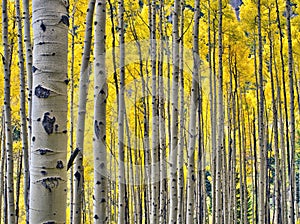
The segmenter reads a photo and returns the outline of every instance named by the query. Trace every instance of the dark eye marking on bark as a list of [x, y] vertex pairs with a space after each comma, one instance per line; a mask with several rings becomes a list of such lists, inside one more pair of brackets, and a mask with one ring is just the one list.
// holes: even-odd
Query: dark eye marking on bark
[[64, 82], [67, 86], [70, 80], [69, 79], [65, 79]]
[[56, 167], [58, 169], [63, 169], [64, 167], [63, 163], [60, 159], [59, 161], [58, 159]]
[[100, 166], [101, 169], [105, 168], [104, 167], [104, 163], [101, 163]]
[[61, 22], [67, 26], [69, 27], [69, 20], [68, 16], [63, 15], [61, 18], [60, 22]]
[[32, 66], [32, 72], [35, 73], [37, 69], [35, 66]]
[[78, 181], [78, 185], [77, 183], [78, 187], [81, 179], [81, 176], [80, 172], [76, 171], [74, 175], [76, 179]]
[[41, 182], [41, 185], [46, 188], [49, 192], [52, 192], [52, 189], [57, 188], [59, 184], [60, 183], [58, 182], [63, 180], [59, 177], [47, 177], [42, 179], [37, 181], [37, 182]]
[[45, 32], [46, 31], [46, 27], [44, 23], [42, 22], [40, 26], [43, 32]]
[[48, 221], [46, 222], [42, 223], [44, 224], [56, 224], [56, 222], [54, 221]]
[[71, 155], [67, 165], [67, 169], [68, 171], [73, 164], [73, 162], [74, 162], [76, 157], [80, 151], [79, 147], [78, 149], [77, 147]]
[[35, 151], [39, 152], [40, 155], [44, 155], [48, 153], [53, 152], [53, 151], [49, 149], [45, 149], [39, 148], [39, 149]]
[[35, 86], [35, 95], [39, 98], [48, 98], [50, 95], [50, 90], [49, 90], [45, 88], [40, 85], [39, 84], [36, 88]]
[[45, 132], [49, 135], [53, 133], [54, 124], [56, 119], [55, 118], [54, 116], [53, 118], [49, 117], [50, 113], [48, 112], [47, 111], [44, 115], [42, 123], [42, 125], [44, 128]]
[[58, 132], [59, 125], [57, 124], [55, 124], [55, 132]]
[[100, 121], [98, 126], [98, 122], [99, 121], [95, 120], [94, 125], [94, 131], [97, 138], [98, 140], [100, 136], [100, 126], [99, 128], [100, 123]]

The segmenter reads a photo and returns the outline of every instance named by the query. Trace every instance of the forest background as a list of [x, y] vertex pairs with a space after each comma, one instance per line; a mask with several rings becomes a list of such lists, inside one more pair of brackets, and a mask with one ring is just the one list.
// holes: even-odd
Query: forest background
[[300, 219], [300, 129], [299, 125], [300, 103], [299, 49], [300, 45], [299, 1], [281, 0], [210, 0], [202, 1], [176, 0], [172, 1], [82, 0], [56, 0], [10, 1], [2, 0], [1, 86], [0, 90], [1, 118], [0, 223], [229, 223], [298, 223]]

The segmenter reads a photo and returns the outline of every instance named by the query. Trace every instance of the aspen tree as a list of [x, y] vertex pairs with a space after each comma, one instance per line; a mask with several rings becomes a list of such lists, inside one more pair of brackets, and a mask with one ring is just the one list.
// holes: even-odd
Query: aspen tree
[[222, 34], [223, 24], [222, 20], [223, 18], [223, 10], [222, 12], [223, 5], [222, 0], [218, 0], [218, 140], [217, 138], [218, 145], [217, 150], [216, 173], [216, 206], [217, 204], [216, 211], [216, 223], [222, 223], [223, 218], [222, 217], [222, 189], [222, 174], [222, 161], [224, 150], [223, 140], [224, 136], [224, 125], [223, 102], [223, 47], [223, 38]]
[[94, 165], [95, 163], [94, 172], [94, 223], [105, 223], [108, 218], [106, 214], [107, 189], [106, 170], [106, 108], [107, 88], [106, 77], [105, 60], [106, 26], [106, 0], [96, 0], [95, 19], [95, 34], [94, 53], [95, 57], [94, 66], [95, 70], [94, 85], [94, 136], [93, 140], [94, 156]]
[[[206, 154], [205, 149], [206, 151], [205, 145], [208, 140], [207, 141], [207, 136], [204, 132], [208, 133], [208, 127], [204, 127], [205, 123], [204, 117], [208, 117], [208, 108], [206, 108], [206, 114], [204, 115], [203, 98], [203, 94], [204, 92], [202, 86], [202, 82], [199, 82], [198, 93], [198, 122], [199, 126], [198, 128], [199, 132], [198, 137], [198, 157], [197, 161], [198, 173], [197, 171], [198, 180], [196, 183], [198, 182], [198, 187], [196, 191], [196, 193], [198, 197], [198, 204], [194, 205], [197, 206], [196, 221], [197, 219], [202, 223], [206, 223], [208, 219], [208, 215], [206, 197], [207, 197], [206, 184]], [[199, 80], [202, 80], [201, 71]]]
[[240, 116], [241, 125], [239, 125], [239, 126], [241, 130], [241, 140], [240, 138], [242, 150], [241, 153], [241, 162], [242, 160], [241, 167], [241, 171], [240, 169], [241, 175], [242, 185], [241, 192], [243, 196], [243, 201], [241, 201], [241, 207], [243, 212], [241, 214], [241, 221], [246, 224], [248, 224], [248, 198], [247, 183], [246, 158], [246, 142], [245, 115], [245, 110], [243, 110], [243, 103], [247, 106], [246, 98], [245, 100], [244, 98], [244, 102], [242, 97], [246, 94], [246, 92], [245, 87], [242, 91], [240, 87], [240, 108], [241, 112], [239, 118]]
[[234, 84], [235, 77], [233, 77], [235, 72], [233, 63], [232, 61], [234, 56], [229, 45], [229, 65], [230, 81], [228, 105], [228, 123], [229, 121], [228, 130], [229, 136], [228, 142], [229, 158], [228, 162], [229, 180], [229, 202], [228, 200], [229, 206], [228, 223], [235, 223], [236, 219], [235, 215], [236, 213], [236, 125], [236, 98], [237, 88]]
[[196, 130], [196, 116], [198, 103], [197, 102], [199, 96], [199, 92], [198, 88], [199, 86], [199, 69], [200, 65], [199, 56], [199, 30], [200, 8], [200, 4], [199, 0], [195, 0], [194, 5], [195, 10], [194, 15], [193, 40], [193, 65], [192, 82], [190, 104], [190, 112], [189, 131], [187, 159], [187, 204], [186, 219], [186, 223], [193, 223], [195, 222], [194, 218], [195, 216], [194, 212], [195, 210], [195, 183], [196, 179], [195, 168], [195, 152]]
[[[269, 67], [269, 71], [271, 79], [272, 101], [273, 118], [274, 138], [275, 163], [275, 181], [274, 185], [275, 191], [275, 211], [274, 209], [276, 223], [282, 223], [281, 210], [281, 178], [280, 162], [279, 153], [279, 146], [278, 141], [279, 137], [278, 130], [278, 112], [277, 108], [278, 102], [278, 97], [274, 95], [276, 93], [274, 85], [275, 81], [274, 82], [273, 65], [273, 36], [271, 32], [271, 31], [268, 33], [270, 54], [269, 58], [270, 62]], [[271, 24], [270, 17], [271, 11], [270, 9], [268, 14], [269, 18], [269, 24]]]
[[[216, 186], [215, 182], [216, 176], [216, 166], [214, 165], [216, 162], [216, 106], [216, 98], [217, 98], [216, 94], [214, 94], [216, 91], [216, 86], [215, 59], [215, 51], [216, 35], [214, 25], [214, 19], [211, 23], [211, 4], [210, 0], [207, 1], [208, 13], [208, 49], [208, 53], [209, 75], [209, 88], [210, 116], [210, 120], [211, 126], [210, 130], [211, 136], [211, 165], [212, 187], [212, 222], [215, 222], [215, 216], [216, 212], [215, 211], [216, 207], [215, 192]], [[211, 36], [211, 26], [213, 26], [213, 41], [212, 43]]]
[[125, 141], [124, 134], [124, 127], [125, 105], [124, 95], [125, 79], [125, 40], [124, 35], [125, 31], [124, 22], [124, 0], [120, 0], [118, 3], [118, 8], [119, 26], [118, 24], [119, 32], [119, 40], [120, 60], [119, 64], [120, 74], [120, 80], [118, 102], [118, 147], [118, 184], [119, 188], [118, 189], [119, 193], [118, 204], [118, 224], [125, 223], [125, 219], [126, 197], [126, 182], [124, 162], [124, 139]]
[[158, 47], [162, 50], [159, 52], [158, 69], [158, 110], [159, 116], [158, 120], [159, 124], [159, 134], [160, 160], [160, 193], [159, 200], [160, 198], [159, 211], [159, 224], [165, 224], [167, 220], [167, 178], [166, 180], [167, 168], [166, 163], [164, 158], [166, 158], [166, 131], [165, 122], [166, 124], [165, 117], [165, 102], [163, 70], [164, 58], [164, 51], [161, 49], [164, 49], [164, 35], [163, 29], [164, 7], [164, 1], [162, 0], [160, 1], [159, 20], [160, 46]]
[[78, 149], [79, 151], [75, 161], [74, 175], [75, 179], [74, 184], [74, 191], [73, 220], [73, 224], [77, 224], [81, 223], [82, 215], [83, 190], [84, 192], [83, 183], [84, 173], [83, 160], [84, 142], [85, 122], [86, 106], [88, 86], [89, 74], [89, 65], [91, 45], [92, 35], [93, 18], [95, 6], [95, 0], [90, 0], [86, 16], [86, 25], [83, 50], [82, 61], [80, 70], [79, 93], [78, 116], [77, 120], [76, 141], [76, 150]]
[[295, 198], [295, 194], [294, 190], [295, 186], [294, 187], [295, 181], [295, 120], [294, 91], [293, 65], [293, 49], [292, 42], [291, 19], [291, 4], [290, 0], [286, 0], [286, 16], [287, 24], [286, 24], [288, 44], [288, 70], [289, 82], [290, 104], [290, 119], [286, 118], [289, 121], [290, 127], [289, 131], [290, 135], [290, 148], [289, 155], [290, 155], [288, 163], [288, 168], [289, 174], [288, 172], [289, 180], [289, 199], [290, 203], [289, 210], [289, 222], [290, 224], [294, 224], [295, 222], [295, 204], [294, 206]]
[[[78, 155], [76, 151], [74, 151], [74, 90], [75, 84], [74, 86], [75, 80], [74, 80], [75, 58], [75, 36], [76, 30], [74, 29], [75, 23], [76, 2], [73, 6], [72, 12], [71, 17], [70, 15], [71, 20], [70, 24], [72, 28], [71, 35], [71, 44], [70, 42], [71, 47], [70, 74], [69, 82], [70, 84], [68, 91], [71, 94], [68, 94], [68, 99], [69, 105], [68, 112], [69, 112], [68, 116], [70, 116], [69, 123], [70, 128], [69, 129], [70, 134], [69, 135], [69, 139], [68, 141], [70, 149], [69, 152], [71, 156], [69, 156], [73, 159], [69, 162], [68, 161], [68, 167], [66, 168], [70, 170], [69, 178], [70, 190], [69, 195], [69, 200], [71, 205], [70, 208], [70, 219], [72, 223], [74, 212], [73, 208], [74, 202], [74, 169], [69, 163], [73, 162], [74, 155]], [[69, 165], [71, 166], [70, 168]]]
[[[4, 184], [3, 188], [4, 186], [3, 196], [4, 200], [3, 205], [3, 223], [8, 223], [8, 205], [7, 190], [8, 192], [7, 187], [7, 179], [4, 179]], [[4, 158], [4, 171], [6, 174], [7, 170], [7, 160], [8, 159]]]
[[[31, 21], [30, 23], [29, 6], [29, 0], [24, 0], [22, 1], [23, 5], [23, 9], [24, 27], [24, 37], [26, 60], [26, 65], [27, 83], [27, 87], [28, 95], [27, 93], [28, 101], [28, 114], [27, 112], [28, 122], [27, 126], [28, 130], [27, 133], [28, 135], [27, 144], [30, 148], [31, 144], [31, 134], [32, 128], [31, 123], [32, 101], [32, 45], [30, 29]], [[26, 220], [29, 220], [29, 190], [30, 186], [29, 173], [29, 158], [27, 158], [28, 161], [26, 162], [26, 155], [24, 155], [24, 200], [26, 211]]]
[[68, 2], [59, 0], [35, 0], [32, 5], [33, 17], [33, 38], [34, 42], [33, 59], [33, 87], [34, 91], [32, 106], [32, 142], [30, 172], [30, 186], [29, 223], [66, 223], [66, 218], [67, 177], [66, 168], [67, 142], [67, 91], [66, 84], [68, 83], [67, 72], [68, 34], [69, 19], [68, 18]]
[[22, 23], [21, 19], [20, 0], [16, 0], [15, 2], [16, 8], [16, 13], [18, 32], [18, 55], [19, 61], [18, 66], [19, 64], [20, 82], [20, 113], [21, 125], [22, 147], [23, 152], [24, 170], [24, 200], [26, 211], [26, 220], [28, 221], [29, 216], [28, 212], [29, 212], [28, 200], [29, 182], [29, 169], [28, 146], [28, 136], [26, 114], [26, 97], [25, 92], [26, 94], [25, 73], [24, 59], [23, 48], [23, 40]]
[[184, 161], [185, 137], [184, 131], [185, 129], [185, 125], [184, 106], [185, 102], [184, 101], [184, 48], [184, 18], [185, 20], [184, 14], [185, 0], [180, 0], [180, 15], [179, 33], [180, 37], [179, 46], [179, 128], [179, 137], [178, 142], [177, 159], [178, 157], [177, 165], [178, 169], [177, 170], [177, 186], [178, 202], [177, 223], [179, 224], [184, 223], [185, 216], [184, 207], [185, 196], [184, 183], [184, 173], [183, 169]]
[[172, 14], [172, 61], [173, 65], [172, 72], [172, 91], [171, 106], [172, 110], [171, 115], [172, 120], [171, 121], [171, 138], [170, 157], [169, 155], [170, 161], [170, 197], [169, 218], [169, 224], [173, 224], [176, 223], [177, 217], [178, 206], [177, 201], [177, 162], [178, 138], [178, 96], [179, 64], [179, 38], [178, 23], [180, 10], [179, 6], [181, 1], [175, 0], [174, 3], [174, 8]]
[[[30, 147], [31, 135], [31, 122], [32, 102], [32, 51], [31, 30], [30, 28], [31, 24], [30, 19], [29, 4], [29, 0], [24, 0], [22, 1], [23, 5], [23, 9], [24, 27], [24, 37], [26, 60], [27, 83], [28, 97], [28, 144]], [[24, 186], [28, 186], [27, 193], [27, 200], [24, 201], [28, 201], [29, 185], [29, 178], [27, 179], [26, 180], [26, 176], [24, 176]], [[28, 207], [28, 202], [27, 204], [27, 209]]]
[[[279, 115], [280, 137], [280, 142], [281, 154], [282, 166], [281, 168], [283, 172], [282, 173], [282, 193], [283, 191], [282, 198], [281, 206], [282, 208], [282, 219], [283, 223], [287, 223], [288, 222], [287, 211], [287, 196], [286, 198], [287, 187], [286, 182], [287, 184], [286, 167], [286, 148], [288, 151], [289, 147], [289, 139], [288, 141], [289, 136], [288, 132], [284, 133], [285, 129], [288, 130], [288, 119], [285, 119], [285, 126], [283, 121], [284, 119], [283, 117], [285, 114], [286, 118], [288, 113], [287, 108], [287, 99], [285, 79], [285, 66], [283, 50], [283, 33], [281, 23], [279, 8], [278, 0], [275, 0], [276, 9], [276, 13], [277, 27], [279, 34], [280, 48], [279, 52], [280, 58], [281, 75], [282, 79], [281, 86], [280, 85], [278, 76], [276, 76], [277, 82], [277, 88], [278, 102], [282, 101], [281, 94], [281, 89], [283, 90], [284, 112], [284, 114], [282, 107], [280, 102], [279, 106]], [[285, 143], [285, 139], [286, 137], [286, 141]]]
[[[0, 176], [0, 213], [0, 222], [2, 222], [2, 212], [4, 217], [4, 213], [5, 213], [3, 200], [4, 194], [4, 187], [5, 165], [5, 159], [6, 155], [5, 148], [5, 128], [4, 117], [4, 113], [2, 112], [1, 122], [2, 126], [1, 131], [1, 157]], [[5, 221], [4, 222], [5, 224]]]
[[[242, 130], [241, 124], [241, 120], [242, 120], [241, 116], [241, 112], [240, 99], [241, 91], [239, 91], [236, 96], [237, 100], [237, 117], [239, 118], [237, 121], [237, 128], [238, 139], [239, 159], [239, 174], [240, 200], [240, 210], [239, 212], [240, 222], [243, 222], [244, 204], [245, 199], [244, 192], [243, 187], [244, 189], [243, 176], [243, 158], [242, 137], [241, 128]], [[240, 90], [241, 87], [240, 85], [240, 81], [238, 79], [238, 74], [234, 74], [236, 75], [237, 85], [237, 89]]]
[[11, 99], [10, 101], [11, 93], [10, 89], [11, 83], [11, 71], [10, 73], [11, 56], [12, 52], [10, 52], [8, 40], [8, 21], [7, 0], [2, 0], [2, 36], [3, 50], [2, 61], [4, 69], [4, 110], [5, 128], [6, 160], [6, 177], [7, 200], [7, 212], [8, 210], [7, 219], [8, 223], [13, 224], [16, 222], [14, 187], [14, 170], [13, 147], [12, 133], [11, 116]]
[[260, 166], [259, 181], [259, 212], [258, 210], [259, 218], [259, 223], [261, 224], [265, 223], [265, 217], [266, 219], [265, 210], [265, 185], [266, 187], [265, 180], [266, 180], [265, 165], [266, 158], [265, 157], [264, 140], [265, 142], [264, 125], [264, 100], [263, 77], [263, 49], [262, 36], [261, 25], [262, 27], [261, 20], [261, 0], [257, 0], [257, 8], [258, 14], [257, 18], [258, 28], [258, 57], [259, 61], [258, 66], [258, 88], [259, 92], [258, 99], [259, 99], [258, 104], [258, 126], [259, 132], [258, 130], [259, 141], [260, 161], [259, 168]]
[[150, 46], [151, 64], [152, 86], [152, 137], [151, 166], [151, 192], [148, 193], [152, 194], [151, 196], [151, 210], [150, 223], [158, 223], [159, 195], [159, 183], [155, 180], [159, 174], [159, 169], [158, 160], [159, 156], [158, 145], [158, 107], [157, 84], [157, 55], [156, 50], [157, 52], [156, 33], [156, 10], [157, 4], [156, 6], [157, 0], [152, 0], [150, 6], [151, 10], [150, 15]]
[[[24, 37], [26, 60], [27, 87], [28, 93], [27, 95], [28, 99], [28, 111], [27, 115], [28, 119], [28, 126], [27, 124], [28, 132], [27, 130], [28, 136], [28, 143], [27, 143], [29, 147], [31, 146], [30, 142], [31, 142], [31, 123], [32, 101], [32, 46], [30, 28], [31, 22], [30, 24], [29, 5], [29, 0], [23, 0], [23, 7], [24, 29]], [[30, 186], [29, 173], [29, 159], [28, 157], [28, 162], [25, 161], [26, 157], [24, 154], [24, 199], [26, 211], [26, 220], [30, 219], [29, 218], [29, 190]]]
[[17, 155], [16, 164], [17, 164], [16, 175], [17, 176], [16, 181], [16, 188], [15, 190], [16, 194], [15, 199], [16, 219], [15, 219], [17, 224], [18, 223], [20, 218], [20, 194], [21, 184], [21, 180], [23, 165], [23, 152], [21, 151], [19, 151]]

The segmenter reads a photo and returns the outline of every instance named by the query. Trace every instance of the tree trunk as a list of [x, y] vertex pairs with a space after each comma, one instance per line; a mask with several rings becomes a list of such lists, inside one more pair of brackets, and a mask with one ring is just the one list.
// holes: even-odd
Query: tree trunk
[[25, 92], [26, 94], [25, 73], [24, 59], [23, 48], [23, 43], [22, 24], [21, 17], [20, 2], [21, 1], [17, 0], [15, 1], [16, 9], [16, 14], [18, 29], [18, 51], [20, 79], [20, 108], [21, 128], [22, 148], [23, 152], [24, 170], [24, 202], [26, 210], [26, 219], [28, 223], [28, 215], [29, 209], [28, 211], [28, 206], [29, 200], [28, 202], [29, 180], [29, 169], [28, 146], [28, 138], [26, 114], [26, 97]]
[[30, 216], [29, 223], [66, 223], [66, 217], [67, 176], [66, 169], [67, 141], [67, 75], [68, 31], [69, 22], [66, 2], [58, 0], [35, 0], [32, 5], [33, 15], [34, 46], [33, 57], [33, 71], [34, 75], [33, 82], [34, 93], [33, 97], [32, 124], [32, 143], [30, 173]]
[[106, 213], [107, 201], [107, 184], [106, 175], [107, 175], [106, 166], [106, 107], [107, 89], [105, 63], [105, 57], [106, 13], [106, 0], [97, 0], [95, 14], [96, 12], [95, 23], [95, 35], [94, 52], [95, 58], [94, 65], [95, 69], [94, 88], [94, 140], [93, 142], [94, 158], [94, 223], [106, 223], [108, 218]]
[[2, 125], [1, 129], [1, 133], [0, 138], [1, 138], [0, 149], [1, 150], [0, 155], [1, 160], [0, 173], [0, 224], [2, 220], [2, 215], [4, 212], [3, 198], [4, 196], [4, 188], [5, 164], [5, 156], [6, 158], [5, 149], [5, 136], [4, 131], [5, 133], [5, 127], [3, 114], [2, 112], [1, 125]]
[[[27, 115], [28, 121], [28, 126], [27, 124], [28, 132], [27, 144], [30, 148], [31, 145], [30, 143], [31, 141], [31, 123], [32, 101], [32, 47], [30, 29], [30, 25], [29, 4], [29, 0], [23, 0], [23, 7], [24, 29], [24, 40], [26, 52], [26, 59], [27, 83], [28, 95], [27, 93], [28, 101], [28, 111]], [[30, 186], [29, 173], [29, 161], [26, 162], [26, 156], [24, 153], [24, 199], [26, 211], [26, 219], [28, 223], [29, 217], [29, 190]], [[28, 155], [27, 158], [28, 160]]]
[[159, 137], [158, 132], [158, 107], [157, 84], [157, 74], [156, 70], [157, 58], [156, 54], [157, 50], [156, 35], [156, 12], [157, 2], [156, 0], [152, 0], [150, 8], [151, 8], [150, 29], [150, 46], [151, 62], [152, 84], [152, 137], [151, 170], [151, 202], [150, 223], [158, 223], [159, 195], [159, 183], [157, 179], [159, 175], [159, 152], [158, 141]]
[[126, 187], [125, 189], [126, 183], [125, 171], [124, 158], [124, 147], [125, 141], [124, 134], [124, 126], [125, 104], [124, 96], [125, 78], [125, 42], [124, 35], [125, 31], [124, 24], [124, 0], [121, 0], [118, 2], [119, 6], [119, 13], [118, 11], [119, 19], [119, 37], [120, 57], [120, 61], [119, 65], [120, 71], [120, 84], [119, 88], [120, 88], [118, 99], [118, 126], [119, 124], [118, 133], [118, 145], [119, 149], [118, 154], [118, 183], [119, 187], [118, 192], [119, 190], [118, 213], [118, 224], [121, 224], [125, 222], [126, 197]]
[[216, 206], [217, 204], [216, 211], [216, 223], [222, 223], [223, 221], [222, 213], [223, 209], [222, 202], [222, 188], [222, 161], [224, 150], [224, 125], [223, 102], [223, 64], [222, 66], [223, 60], [223, 43], [222, 30], [223, 22], [222, 24], [223, 14], [222, 9], [223, 7], [222, 0], [218, 0], [218, 20], [219, 18], [218, 25], [218, 54], [219, 52], [218, 59], [218, 140], [217, 138], [218, 146], [217, 150], [216, 173]]
[[[68, 101], [69, 105], [68, 112], [69, 112], [68, 116], [70, 116], [69, 121], [69, 132], [70, 132], [68, 141], [70, 149], [69, 153], [70, 153], [71, 156], [74, 152], [74, 85], [75, 81], [74, 79], [75, 57], [75, 32], [76, 32], [74, 28], [75, 24], [75, 19], [76, 5], [75, 3], [72, 10], [71, 19], [71, 25], [72, 29], [71, 34], [71, 47], [70, 74], [69, 82], [70, 84], [69, 90], [70, 94], [68, 96]], [[73, 208], [74, 202], [74, 171], [73, 166], [69, 167], [66, 169], [70, 169], [69, 178], [70, 190], [69, 194], [70, 208], [70, 223], [73, 224], [73, 220], [74, 212]]]
[[289, 200], [290, 204], [289, 211], [289, 222], [290, 224], [294, 224], [295, 222], [295, 204], [294, 206], [295, 198], [295, 192], [294, 188], [295, 182], [295, 115], [294, 110], [295, 112], [294, 103], [294, 89], [293, 66], [293, 54], [291, 26], [291, 4], [290, 0], [286, 0], [287, 35], [288, 39], [288, 71], [289, 81], [290, 103], [290, 117], [289, 121], [290, 127], [289, 131], [290, 135], [290, 151], [289, 153], [290, 155], [288, 163], [289, 169], [288, 168], [289, 172], [288, 174], [289, 178]]
[[170, 161], [170, 196], [169, 219], [169, 224], [173, 224], [176, 223], [177, 217], [178, 206], [177, 184], [177, 162], [178, 140], [178, 96], [179, 64], [179, 38], [178, 23], [180, 10], [179, 6], [181, 1], [175, 0], [174, 3], [174, 8], [172, 16], [172, 25], [173, 23], [172, 32], [172, 56], [173, 66], [172, 77], [173, 75], [172, 82], [172, 94], [171, 105], [172, 109], [171, 116], [171, 124], [170, 157], [169, 155]]
[[[29, 0], [23, 0], [23, 8], [24, 28], [24, 38], [26, 58], [27, 83], [28, 95], [28, 145], [31, 146], [30, 142], [31, 140], [31, 123], [32, 103], [32, 45], [30, 29], [31, 22], [30, 21]], [[24, 186], [28, 186], [27, 193], [27, 199], [24, 201], [27, 201], [26, 210], [29, 211], [29, 203], [28, 199], [29, 195], [29, 178], [27, 180], [24, 175]], [[28, 220], [29, 216], [28, 217], [29, 213], [27, 212], [26, 216], [26, 220]], [[29, 172], [28, 175], [29, 176]]]
[[[199, 47], [199, 30], [200, 8], [200, 4], [199, 0], [195, 0], [194, 5], [195, 10], [194, 17], [193, 40], [193, 65], [192, 82], [190, 104], [190, 113], [189, 118], [190, 116], [189, 131], [189, 138], [187, 157], [187, 206], [186, 219], [186, 223], [194, 223], [195, 212], [195, 203], [194, 198], [196, 197], [195, 192], [195, 183], [196, 179], [195, 168], [195, 152], [196, 130], [196, 121], [197, 109], [199, 97], [199, 72], [200, 68]], [[198, 148], [199, 152], [201, 152], [201, 148]], [[197, 168], [200, 169], [200, 167]]]
[[92, 29], [93, 19], [95, 4], [95, 0], [90, 0], [86, 17], [86, 23], [85, 38], [83, 50], [82, 61], [80, 71], [79, 93], [78, 116], [77, 120], [76, 141], [76, 149], [74, 150], [79, 150], [78, 154], [75, 161], [74, 175], [75, 179], [74, 188], [73, 224], [80, 224], [82, 220], [81, 213], [82, 215], [82, 208], [84, 185], [83, 187], [84, 171], [83, 162], [84, 140], [85, 121], [86, 107], [87, 95], [89, 79], [89, 75], [90, 71], [89, 66], [90, 55], [92, 34]]
[[4, 70], [4, 103], [5, 131], [6, 141], [5, 139], [6, 147], [6, 153], [7, 167], [6, 171], [7, 181], [7, 195], [8, 217], [8, 223], [13, 224], [16, 222], [15, 203], [14, 198], [15, 200], [14, 191], [14, 170], [13, 147], [12, 133], [11, 116], [11, 103], [10, 99], [11, 95], [10, 86], [11, 75], [10, 71], [11, 57], [12, 52], [9, 52], [8, 39], [8, 21], [7, 0], [2, 0], [2, 24], [3, 52], [2, 59]]
[[265, 169], [265, 165], [266, 157], [265, 159], [264, 140], [264, 103], [264, 97], [263, 70], [263, 45], [262, 41], [261, 20], [261, 0], [258, 0], [257, 4], [258, 16], [258, 55], [259, 63], [258, 70], [259, 82], [258, 87], [259, 91], [258, 114], [259, 142], [260, 158], [260, 163], [259, 186], [259, 212], [258, 210], [259, 218], [259, 222], [260, 224], [264, 224], [266, 216], [265, 211], [265, 188], [266, 184], [265, 182], [266, 178]]
[[164, 38], [163, 25], [164, 9], [163, 7], [164, 1], [162, 0], [160, 2], [159, 22], [160, 42], [160, 49], [158, 65], [158, 111], [159, 115], [158, 119], [159, 125], [159, 131], [160, 165], [160, 179], [159, 212], [159, 224], [167, 224], [167, 166], [165, 158], [166, 158], [166, 135], [165, 107], [164, 80], [163, 75], [164, 53], [163, 48], [164, 50], [164, 45], [163, 36]]
[[[281, 103], [279, 105], [279, 109], [280, 123], [279, 121], [280, 129], [280, 146], [281, 150], [282, 170], [282, 193], [283, 191], [282, 197], [282, 201], [281, 205], [282, 209], [282, 220], [283, 224], [288, 222], [287, 211], [287, 199], [286, 197], [287, 189], [286, 182], [287, 184], [286, 178], [287, 180], [286, 173], [286, 152], [289, 148], [288, 143], [289, 145], [288, 136], [288, 131], [284, 135], [284, 130], [285, 128], [283, 120], [283, 113]], [[278, 77], [276, 77], [277, 79], [277, 88], [278, 102], [281, 102], [281, 87], [283, 91], [284, 103], [284, 110], [286, 118], [287, 116], [287, 106], [286, 102], [287, 100], [285, 84], [285, 65], [283, 51], [283, 34], [281, 24], [278, 0], [275, 0], [276, 6], [276, 11], [277, 27], [279, 32], [280, 48], [280, 60], [282, 81], [281, 85], [280, 85]], [[286, 119], [286, 130], [288, 127], [288, 119]], [[287, 140], [285, 144], [285, 136]]]
[[179, 137], [178, 142], [177, 159], [178, 157], [177, 166], [177, 187], [178, 201], [177, 224], [184, 223], [184, 218], [185, 220], [184, 213], [185, 215], [184, 208], [185, 197], [184, 182], [184, 166], [183, 168], [184, 162], [185, 136], [184, 132], [185, 128], [185, 123], [186, 117], [185, 119], [184, 104], [184, 66], [184, 48], [183, 44], [184, 44], [183, 40], [184, 36], [184, 12], [185, 0], [181, 0], [180, 13], [181, 14], [179, 28], [180, 41], [179, 42], [179, 106], [180, 104], [179, 111]]

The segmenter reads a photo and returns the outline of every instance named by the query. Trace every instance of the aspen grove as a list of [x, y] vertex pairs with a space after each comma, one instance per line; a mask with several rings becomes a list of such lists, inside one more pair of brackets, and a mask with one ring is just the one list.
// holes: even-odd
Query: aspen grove
[[300, 223], [300, 53], [300, 0], [123, 0], [2, 0], [1, 26], [0, 105], [0, 224], [92, 223], [103, 224], [206, 224], [295, 224]]

